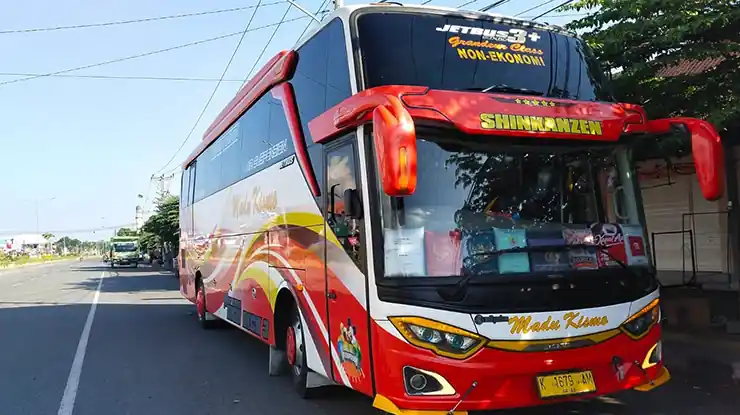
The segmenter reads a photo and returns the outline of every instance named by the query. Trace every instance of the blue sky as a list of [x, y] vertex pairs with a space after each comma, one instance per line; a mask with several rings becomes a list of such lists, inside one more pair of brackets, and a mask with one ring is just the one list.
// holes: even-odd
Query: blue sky
[[[57, 236], [67, 235], [87, 239], [108, 238], [113, 231], [59, 232], [116, 226], [133, 222], [138, 193], [153, 198], [154, 186], [149, 186], [150, 176], [167, 162], [187, 135], [215, 86], [215, 82], [191, 82], [46, 77], [0, 86], [0, 150], [5, 179], [0, 189], [0, 237], [36, 230], [35, 200], [39, 200], [39, 231], [53, 230]], [[47, 73], [170, 47], [243, 30], [253, 10], [118, 26], [45, 32], [0, 34], [0, 73]], [[104, 2], [89, 0], [26, 0], [22, 2], [7, 2], [0, 16], [0, 29], [8, 30], [94, 23], [188, 13], [256, 5], [258, 0], [108, 0]], [[88, 75], [216, 78], [220, 76], [238, 41], [239, 36], [142, 58], [79, 71], [70, 74]], [[248, 33], [225, 78], [244, 79], [273, 31], [272, 27]], [[224, 82], [221, 86], [193, 135], [167, 170], [172, 170], [191, 152], [212, 120], [237, 91], [240, 82]], [[291, 48], [309, 20], [304, 19], [282, 25], [254, 71], [281, 49]], [[252, 25], [259, 26], [279, 21], [289, 3], [260, 7]], [[513, 15], [547, 0], [513, 0], [495, 10], [499, 13]], [[321, 0], [303, 0], [298, 3], [313, 12], [320, 6]], [[541, 19], [556, 24], [566, 24], [573, 16], [556, 17]], [[434, 5], [457, 6], [466, 1], [434, 0]], [[556, 0], [526, 15], [545, 11], [563, 1]], [[170, 191], [178, 192], [180, 175], [177, 170]], [[487, 0], [473, 3], [465, 8], [477, 9], [491, 2]], [[293, 7], [287, 18], [300, 17], [301, 13]], [[20, 77], [0, 75], [0, 83]]]

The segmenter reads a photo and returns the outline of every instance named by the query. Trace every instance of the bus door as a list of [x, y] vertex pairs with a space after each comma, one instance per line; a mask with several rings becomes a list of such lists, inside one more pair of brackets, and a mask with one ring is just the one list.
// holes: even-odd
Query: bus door
[[337, 383], [346, 385], [368, 394], [372, 394], [371, 366], [370, 362], [369, 319], [366, 290], [367, 269], [365, 247], [365, 224], [361, 214], [353, 216], [348, 209], [360, 203], [361, 187], [355, 133], [330, 143], [324, 150], [325, 192], [325, 217], [327, 233], [326, 244], [326, 283], [329, 342], [337, 354], [331, 359], [334, 379]]

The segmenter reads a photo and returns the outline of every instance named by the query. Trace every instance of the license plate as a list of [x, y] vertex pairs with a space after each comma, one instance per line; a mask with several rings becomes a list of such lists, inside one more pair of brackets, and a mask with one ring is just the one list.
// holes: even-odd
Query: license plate
[[583, 371], [581, 372], [564, 373], [542, 376], [537, 376], [537, 384], [541, 398], [550, 398], [588, 393], [597, 391], [591, 371]]

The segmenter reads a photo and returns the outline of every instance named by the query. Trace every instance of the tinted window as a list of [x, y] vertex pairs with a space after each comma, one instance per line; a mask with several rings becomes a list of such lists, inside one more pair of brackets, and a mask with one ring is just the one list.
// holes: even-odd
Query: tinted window
[[286, 154], [293, 152], [293, 144], [292, 139], [283, 107], [281, 101], [271, 98], [269, 101], [269, 126], [268, 141], [271, 146], [278, 145], [285, 147]]
[[348, 63], [342, 21], [336, 18], [310, 40], [298, 49], [298, 64], [291, 83], [294, 87], [299, 114], [307, 146], [313, 142], [308, 129], [308, 122], [351, 95]]
[[[322, 161], [323, 153], [323, 146], [319, 144], [315, 144], [308, 147], [308, 153], [311, 165], [316, 179], [319, 184], [324, 184], [324, 165]], [[315, 199], [318, 205], [323, 207], [320, 196]], [[319, 194], [326, 194], [323, 191]]]
[[190, 171], [189, 178], [189, 192], [187, 196], [187, 204], [190, 205], [194, 202], [195, 185], [195, 181], [197, 170], [197, 163], [195, 160], [190, 166], [188, 170]]
[[195, 201], [198, 201], [211, 194], [211, 191], [214, 187], [213, 183], [214, 181], [214, 176], [220, 175], [220, 166], [216, 166], [218, 169], [214, 169], [214, 163], [211, 163], [212, 155], [211, 146], [198, 156], [198, 172], [196, 176], [195, 195]]
[[207, 150], [207, 162], [209, 166], [209, 178], [207, 182], [208, 184], [205, 192], [209, 195], [218, 191], [224, 187], [224, 185], [221, 179], [221, 168], [223, 163], [222, 152], [225, 142], [220, 138], [212, 144]]
[[358, 20], [359, 43], [362, 53], [366, 87], [395, 84], [427, 86], [434, 89], [457, 90], [480, 90], [495, 86], [532, 90], [533, 94], [566, 99], [611, 101], [602, 73], [591, 52], [583, 42], [573, 37], [548, 31], [457, 17], [428, 14], [392, 13], [362, 14]]
[[202, 199], [270, 166], [294, 153], [294, 147], [281, 101], [275, 98], [268, 92], [256, 102], [225, 132], [198, 157], [198, 170], [195, 182], [195, 201]]
[[180, 199], [180, 203], [182, 207], [189, 206], [189, 199], [188, 194], [189, 196], [190, 180], [190, 168], [184, 169], [181, 173], [181, 180]]
[[240, 124], [237, 122], [228, 129], [218, 140], [224, 144], [220, 151], [221, 165], [221, 187], [225, 187], [237, 182], [240, 178], [240, 133], [239, 135]]

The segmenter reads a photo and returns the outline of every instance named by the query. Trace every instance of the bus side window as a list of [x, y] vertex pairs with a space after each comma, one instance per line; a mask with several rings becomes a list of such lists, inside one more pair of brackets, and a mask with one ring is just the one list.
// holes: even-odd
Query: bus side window
[[298, 61], [294, 75], [290, 82], [294, 88], [298, 110], [307, 148], [313, 144], [308, 127], [308, 122], [342, 101], [352, 95], [350, 83], [349, 68], [349, 62], [347, 57], [343, 23], [341, 19], [335, 18], [308, 41], [297, 49]]
[[181, 174], [181, 179], [180, 202], [181, 208], [186, 208], [189, 204], [189, 198], [186, 196], [189, 194], [190, 184], [190, 175], [191, 171], [188, 165], [188, 168], [184, 169]]

